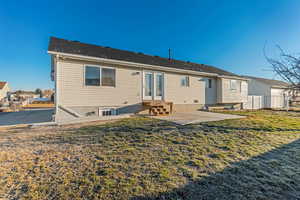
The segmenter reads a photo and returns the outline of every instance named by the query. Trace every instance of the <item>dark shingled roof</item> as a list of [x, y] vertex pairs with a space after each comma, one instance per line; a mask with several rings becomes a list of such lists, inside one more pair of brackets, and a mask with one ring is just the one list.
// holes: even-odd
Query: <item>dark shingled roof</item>
[[290, 84], [286, 82], [278, 80], [270, 79], [263, 78], [250, 76], [243, 76], [246, 78], [253, 79], [261, 82], [272, 86], [275, 87], [286, 87], [290, 86]]
[[3, 89], [7, 82], [0, 82], [0, 89]]
[[73, 41], [52, 37], [51, 36], [49, 44], [48, 51], [73, 54], [87, 56], [125, 61], [144, 64], [155, 65], [165, 67], [203, 72], [210, 73], [215, 73], [219, 75], [234, 76], [239, 76], [237, 75], [215, 67], [203, 64], [199, 64], [190, 62], [186, 62], [178, 60], [164, 58], [156, 56], [146, 55], [142, 53], [138, 53], [106, 47], [78, 42], [79, 41]]

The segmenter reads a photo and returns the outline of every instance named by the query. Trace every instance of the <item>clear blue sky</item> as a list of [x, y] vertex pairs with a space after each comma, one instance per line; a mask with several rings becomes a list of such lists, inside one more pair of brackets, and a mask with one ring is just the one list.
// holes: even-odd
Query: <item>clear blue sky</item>
[[273, 73], [269, 69], [263, 55], [263, 47], [267, 40], [267, 51], [271, 56], [275, 50], [274, 45], [278, 44], [289, 52], [294, 53], [300, 53], [300, 0], [193, 0], [189, 1], [175, 0], [170, 1], [158, 0], [97, 1], [87, 0], [83, 1], [69, 0], [52, 1], [40, 0], [36, 1], [30, 0], [26, 1], [2, 0], [0, 6], [0, 80], [8, 81], [13, 89], [53, 88], [53, 83], [50, 79], [50, 58], [47, 54], [47, 48], [49, 36], [54, 36], [72, 40], [78, 40], [82, 42], [91, 43], [167, 57], [169, 48], [173, 49], [173, 58], [213, 65], [238, 74], [245, 74], [273, 78]]

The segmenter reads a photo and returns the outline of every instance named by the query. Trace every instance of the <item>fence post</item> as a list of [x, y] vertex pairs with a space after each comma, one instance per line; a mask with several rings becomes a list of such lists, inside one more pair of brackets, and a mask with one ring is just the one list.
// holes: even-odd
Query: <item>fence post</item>
[[286, 105], [286, 110], [289, 111], [289, 96], [284, 96], [285, 101]]

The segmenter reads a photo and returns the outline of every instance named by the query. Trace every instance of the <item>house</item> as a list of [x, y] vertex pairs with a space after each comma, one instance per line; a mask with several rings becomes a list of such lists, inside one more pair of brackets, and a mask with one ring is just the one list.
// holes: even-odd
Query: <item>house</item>
[[290, 100], [290, 105], [293, 106], [297, 106], [297, 108], [300, 104], [300, 91], [299, 89], [295, 89], [289, 94], [291, 95]]
[[145, 112], [148, 102], [165, 102], [172, 106], [172, 112], [184, 112], [201, 109], [205, 106], [218, 104], [227, 105], [240, 105], [247, 100], [248, 92], [247, 78], [241, 77], [232, 73], [212, 66], [154, 56], [111, 48], [94, 45], [51, 37], [49, 43], [48, 52], [51, 56], [52, 73], [52, 80], [55, 81], [55, 103], [56, 107], [55, 116], [56, 121], [67, 119], [84, 117], [94, 115], [104, 115]]
[[5, 100], [8, 96], [8, 94], [10, 90], [9, 86], [7, 82], [0, 82], [0, 101], [1, 101]]
[[16, 105], [24, 106], [30, 103], [35, 99], [40, 97], [40, 95], [35, 93], [36, 92], [30, 91], [17, 90], [9, 94], [9, 98], [10, 102]]
[[15, 92], [14, 91], [15, 96], [19, 99], [17, 100], [27, 100], [37, 98], [41, 97], [40, 96], [40, 94], [36, 94], [36, 93], [32, 91], [27, 91], [19, 90]]
[[42, 96], [40, 97], [45, 98], [46, 98], [50, 100], [51, 100], [52, 96], [54, 95], [54, 91], [51, 89], [46, 89], [48, 90], [43, 90], [42, 92]]
[[263, 78], [248, 76], [244, 76], [244, 77], [249, 79], [248, 84], [248, 94], [250, 95], [257, 96], [261, 96], [263, 106], [261, 107], [266, 108], [284, 108], [286, 105], [287, 101], [287, 97], [290, 96], [289, 84], [283, 81], [276, 80]]

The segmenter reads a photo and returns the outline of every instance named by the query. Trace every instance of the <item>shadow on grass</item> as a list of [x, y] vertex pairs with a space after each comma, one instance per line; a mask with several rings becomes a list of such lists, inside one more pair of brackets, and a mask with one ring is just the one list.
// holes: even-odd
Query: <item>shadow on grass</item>
[[234, 163], [229, 167], [224, 169], [223, 171], [217, 172], [204, 177], [198, 177], [198, 179], [191, 181], [183, 187], [179, 188], [153, 196], [139, 196], [131, 198], [131, 200], [167, 200], [171, 199], [182, 200], [213, 200], [218, 199], [222, 200], [245, 199], [286, 199], [293, 200], [300, 199], [300, 139], [291, 143], [281, 146], [281, 147], [247, 160]]

